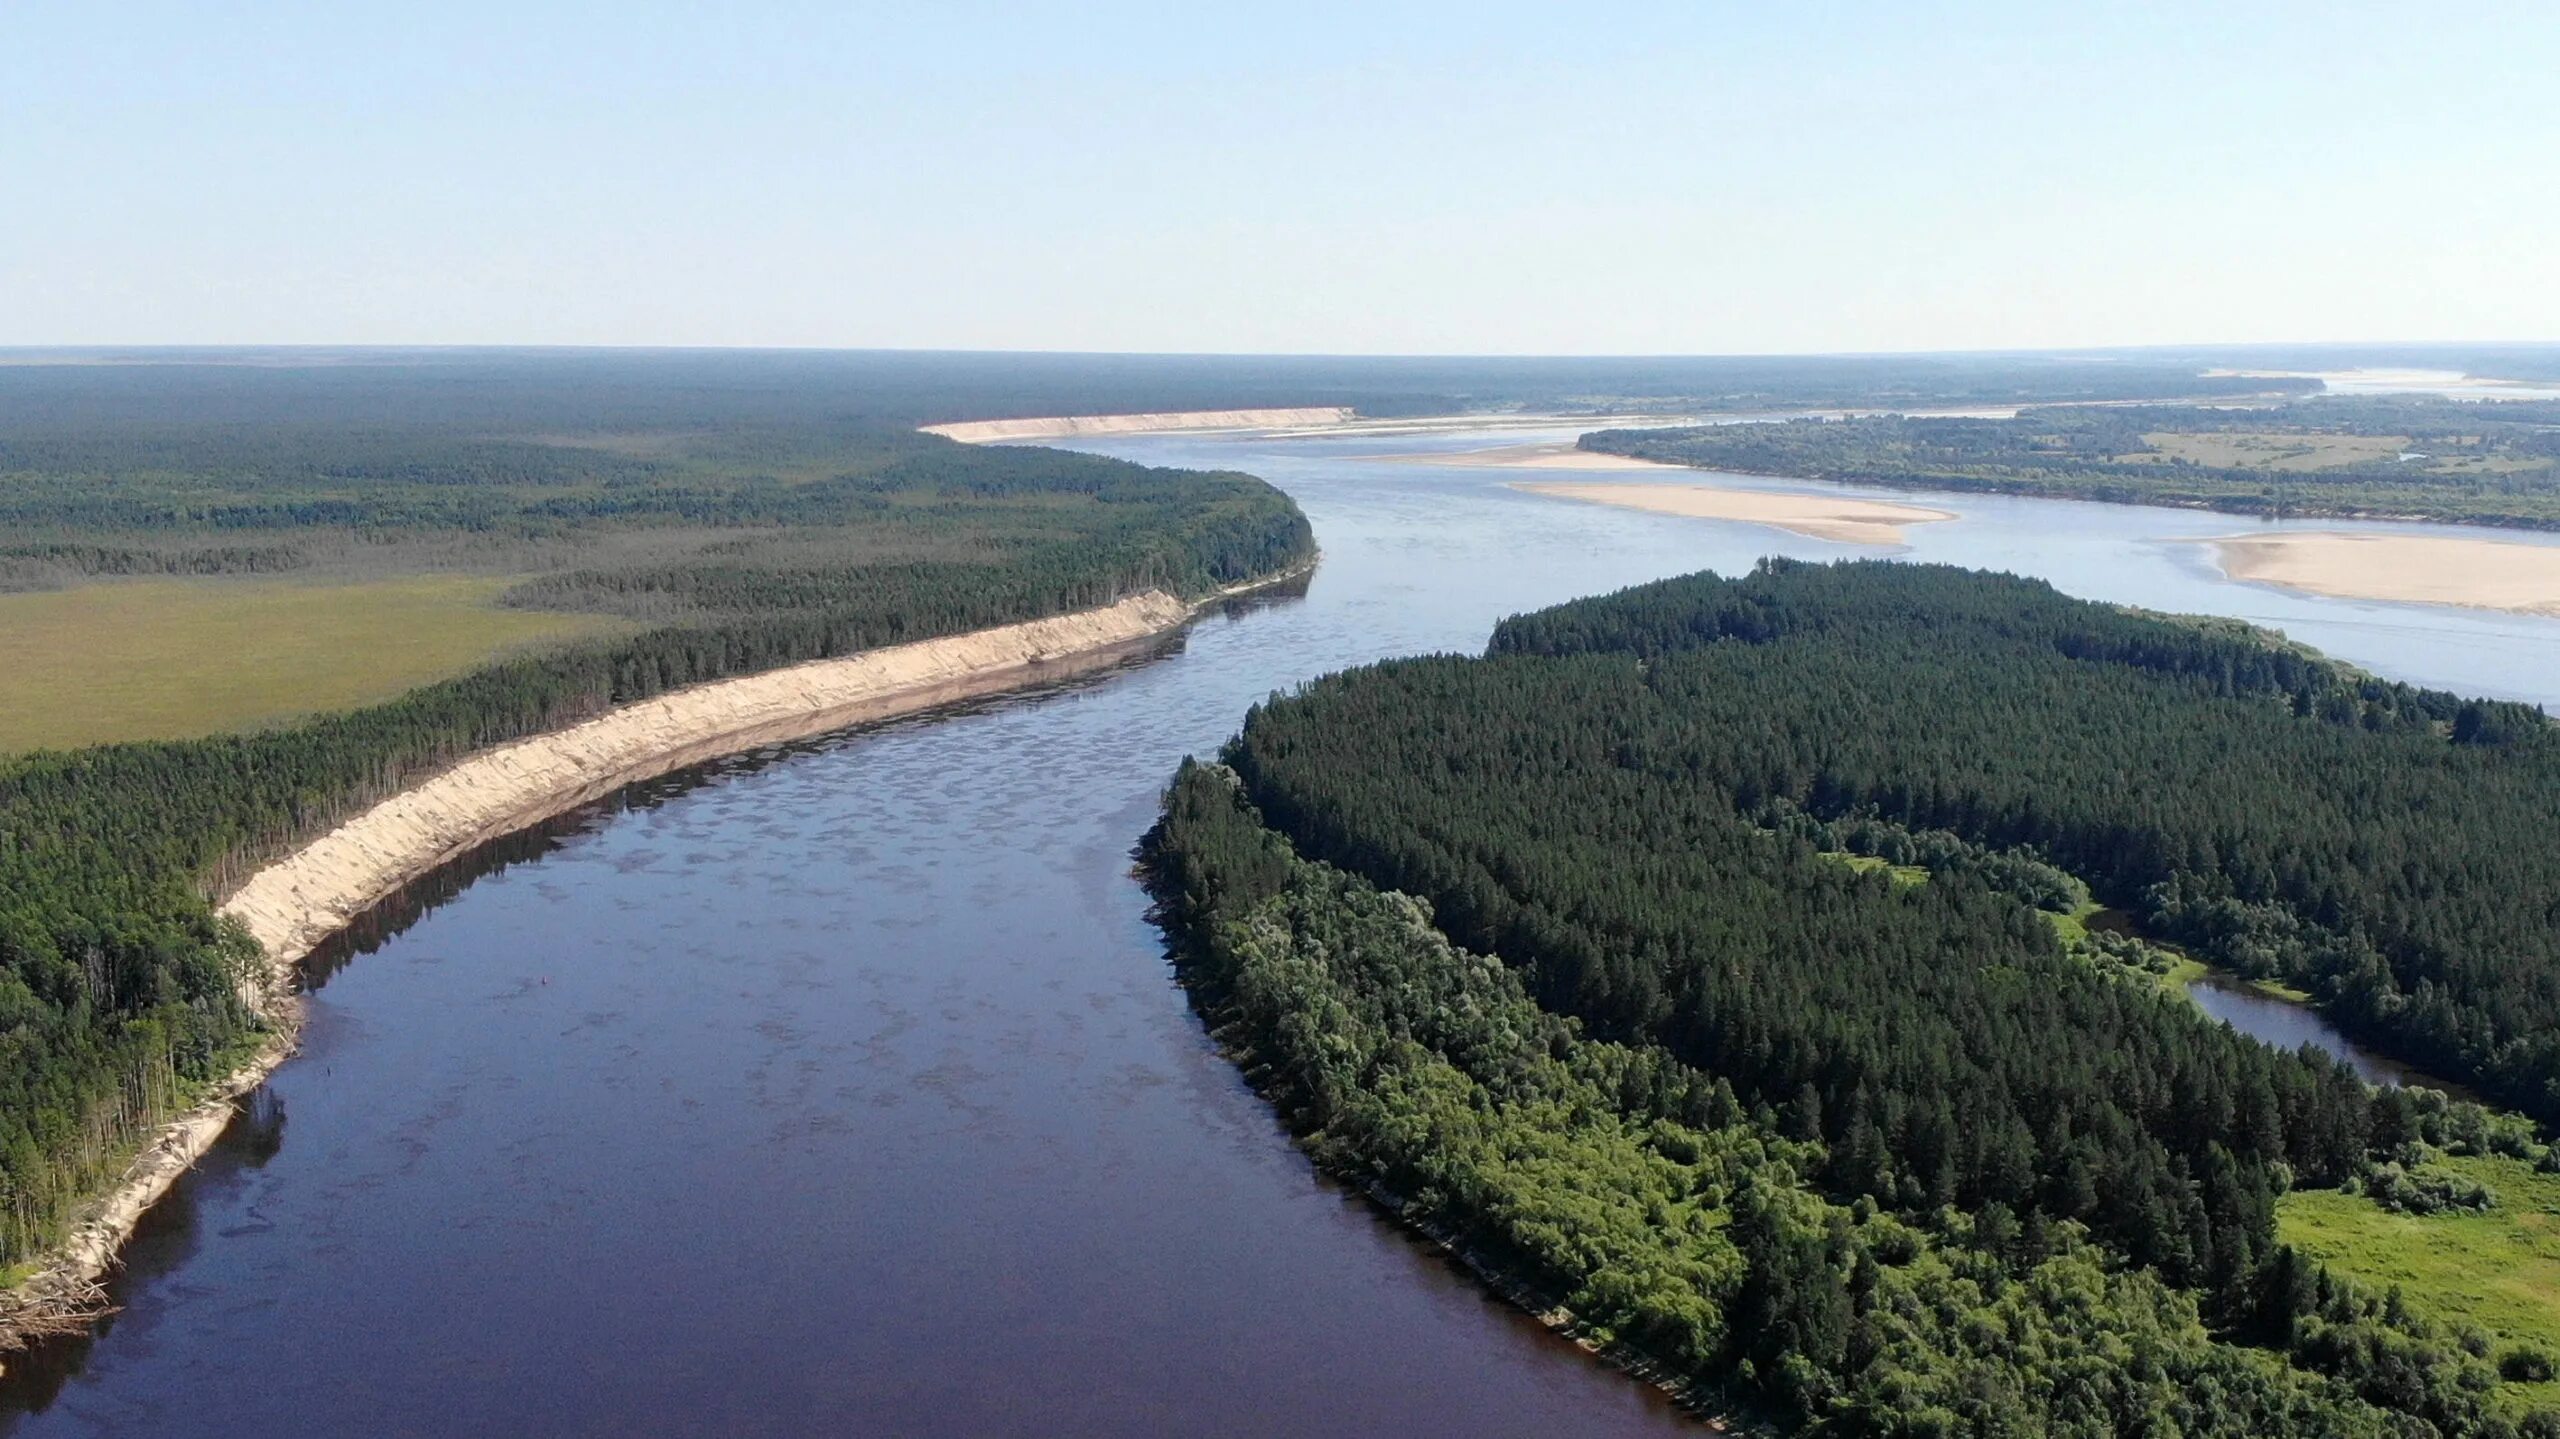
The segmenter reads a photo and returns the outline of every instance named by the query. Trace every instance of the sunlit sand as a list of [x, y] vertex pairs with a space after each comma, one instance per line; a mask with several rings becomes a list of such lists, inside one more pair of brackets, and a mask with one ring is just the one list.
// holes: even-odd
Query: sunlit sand
[[1757, 523], [1816, 538], [1872, 546], [1898, 546], [1905, 543], [1904, 526], [1955, 519], [1955, 512], [1852, 497], [1734, 489], [1692, 484], [1521, 482], [1512, 487], [1541, 495], [1689, 517]]
[[2560, 546], [2474, 538], [2323, 532], [2292, 532], [2267, 535], [2227, 537], [2211, 540], [2223, 570], [2232, 578], [2332, 597], [2466, 606], [2538, 614], [2560, 614]]
[[1568, 442], [1504, 446], [1470, 451], [1367, 457], [1384, 461], [1458, 467], [1590, 471], [1684, 469], [1689, 467], [1626, 456], [1583, 450]]

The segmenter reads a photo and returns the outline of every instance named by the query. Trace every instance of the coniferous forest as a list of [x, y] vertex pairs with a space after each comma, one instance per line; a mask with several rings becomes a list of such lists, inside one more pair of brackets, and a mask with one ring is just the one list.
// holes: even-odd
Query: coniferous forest
[[1184, 972], [1225, 1041], [1322, 1162], [1654, 1373], [1779, 1424], [1882, 1434], [2556, 1434], [2560, 1423], [2496, 1385], [2535, 1366], [2285, 1244], [2276, 1211], [2287, 1192], [2338, 1188], [2386, 1205], [2493, 1204], [2435, 1167], [2450, 1152], [2556, 1162], [2529, 1119], [2425, 1090], [2373, 1089], [2323, 1051], [2278, 1052], [2210, 1020], [2157, 974], [2167, 947], [2308, 991], [2344, 1027], [2547, 1124], [2560, 1116], [2560, 866], [2542, 840], [2560, 791], [2560, 737], [2537, 711], [2374, 681], [2250, 631], [2075, 602], [2040, 583], [1929, 566], [1771, 562], [1740, 580], [1695, 575], [1512, 619], [1480, 657], [1398, 661], [1322, 680], [1257, 708], [1218, 764], [1185, 766], [1147, 851]]
[[1885, 414], [1795, 419], [1781, 424], [1604, 430], [1581, 437], [1584, 449], [1728, 471], [1906, 488], [2001, 493], [2218, 510], [2276, 518], [2370, 516], [2545, 529], [2560, 525], [2560, 403], [2535, 399], [2470, 403], [2416, 396], [2323, 396], [2277, 405], [2206, 406], [2162, 403], [2038, 405], [2005, 417]]
[[[106, 355], [113, 363], [12, 366], [0, 388], [0, 595], [151, 578], [215, 582], [244, 577], [343, 584], [432, 573], [503, 577], [503, 606], [610, 617], [617, 634], [539, 653], [514, 653], [382, 703], [240, 733], [0, 756], [0, 1266], [23, 1259], [119, 1170], [138, 1135], [185, 1103], [259, 1037], [235, 985], [255, 954], [215, 921], [211, 902], [269, 858], [457, 755], [691, 682], [1101, 604], [1148, 587], [1194, 594], [1304, 561], [1314, 542], [1294, 504], [1249, 476], [1177, 473], [1051, 450], [968, 448], [914, 430], [953, 419], [1286, 405], [1354, 405], [1373, 416], [1526, 405], [1583, 408], [1643, 401], [1730, 409], [1886, 395], [1913, 404], [2090, 400], [2258, 392], [2267, 381], [2203, 377], [2194, 363], [2129, 364], [2102, 372], [2040, 359], [1436, 362], [1127, 356], [454, 352], [142, 353]], [[0, 675], [0, 704], [35, 702]]]
[[19, 1262], [54, 1239], [68, 1214], [118, 1175], [137, 1139], [238, 1063], [263, 1024], [239, 991], [264, 960], [214, 902], [261, 863], [462, 754], [703, 680], [1101, 605], [1152, 588], [1192, 596], [1292, 567], [1314, 553], [1306, 520], [1282, 494], [1247, 475], [1176, 472], [1049, 450], [968, 447], [924, 435], [823, 385], [705, 397], [698, 388], [726, 371], [683, 371], [657, 390], [577, 368], [456, 398], [417, 373], [342, 372], [109, 374], [54, 396], [42, 370], [6, 398], [16, 423], [0, 447], [0, 589], [79, 585], [130, 575], [320, 574], [348, 580], [424, 570], [474, 569], [517, 577], [506, 604], [607, 613], [627, 622], [613, 637], [512, 656], [372, 706], [243, 733], [0, 756], [0, 1266]]

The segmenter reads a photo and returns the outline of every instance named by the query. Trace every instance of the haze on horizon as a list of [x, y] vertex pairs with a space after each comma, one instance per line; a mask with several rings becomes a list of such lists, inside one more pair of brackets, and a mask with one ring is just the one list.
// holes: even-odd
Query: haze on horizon
[[1305, 6], [1253, 16], [1176, 6], [599, 5], [215, 8], [32, 0], [0, 16], [0, 345], [541, 344], [1464, 354], [1776, 353], [2326, 341], [2560, 340], [2560, 186], [2551, 185], [2560, 13], [2538, 4], [2157, 6], [2105, 16], [2029, 4], [1592, 7], [1564, 25], [1544, 6]]

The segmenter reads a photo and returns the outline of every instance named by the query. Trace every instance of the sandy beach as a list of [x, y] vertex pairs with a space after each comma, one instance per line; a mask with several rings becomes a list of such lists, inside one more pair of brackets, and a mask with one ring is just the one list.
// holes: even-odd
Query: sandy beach
[[2291, 532], [2208, 540], [2227, 576], [2328, 597], [2467, 606], [2532, 614], [2560, 615], [2560, 546], [2490, 539], [2328, 532]]
[[1957, 519], [1955, 512], [1852, 497], [1745, 490], [1693, 484], [1520, 482], [1511, 487], [1546, 496], [1696, 518], [1731, 520], [1762, 524], [1815, 538], [1873, 546], [1898, 546], [1905, 543], [1904, 526]]
[[[323, 940], [411, 881], [487, 842], [635, 782], [721, 756], [1097, 668], [1188, 622], [1198, 607], [1153, 590], [1102, 608], [823, 660], [700, 685], [627, 706], [566, 728], [482, 750], [374, 806], [250, 877], [218, 910], [246, 927], [266, 952], [267, 972], [251, 998], [272, 1020], [271, 1040], [195, 1109], [166, 1125], [136, 1157], [120, 1186], [97, 1201], [54, 1251], [0, 1297], [0, 1342], [78, 1327], [101, 1310], [100, 1283], [140, 1218], [216, 1140], [232, 1118], [235, 1098], [255, 1087], [291, 1054], [302, 1016], [292, 985], [296, 967]], [[1276, 576], [1215, 595], [1206, 603], [1287, 577]]]
[[1350, 407], [1303, 407], [1026, 418], [967, 422], [922, 426], [922, 432], [971, 443], [1193, 430], [1247, 430], [1333, 426], [1350, 422], [1356, 415]]
[[1360, 458], [1386, 462], [1458, 467], [1583, 471], [1642, 470], [1650, 471], [1684, 469], [1689, 467], [1631, 457], [1583, 450], [1569, 441], [1505, 446], [1464, 452], [1366, 456]]

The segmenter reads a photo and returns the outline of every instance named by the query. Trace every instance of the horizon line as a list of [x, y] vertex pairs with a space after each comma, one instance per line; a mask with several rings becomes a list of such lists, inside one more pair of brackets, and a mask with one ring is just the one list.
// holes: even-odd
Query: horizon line
[[1484, 351], [1179, 350], [757, 344], [487, 342], [323, 342], [317, 341], [38, 343], [0, 343], [0, 356], [21, 363], [49, 358], [196, 357], [232, 354], [423, 354], [920, 356], [1121, 359], [1372, 361], [1507, 361], [1656, 362], [2041, 357], [2091, 357], [2283, 350], [2472, 351], [2506, 349], [2560, 349], [2560, 338], [2544, 339], [2388, 340], [2267, 340], [2077, 344], [2065, 346], [1837, 350], [1568, 352]]

